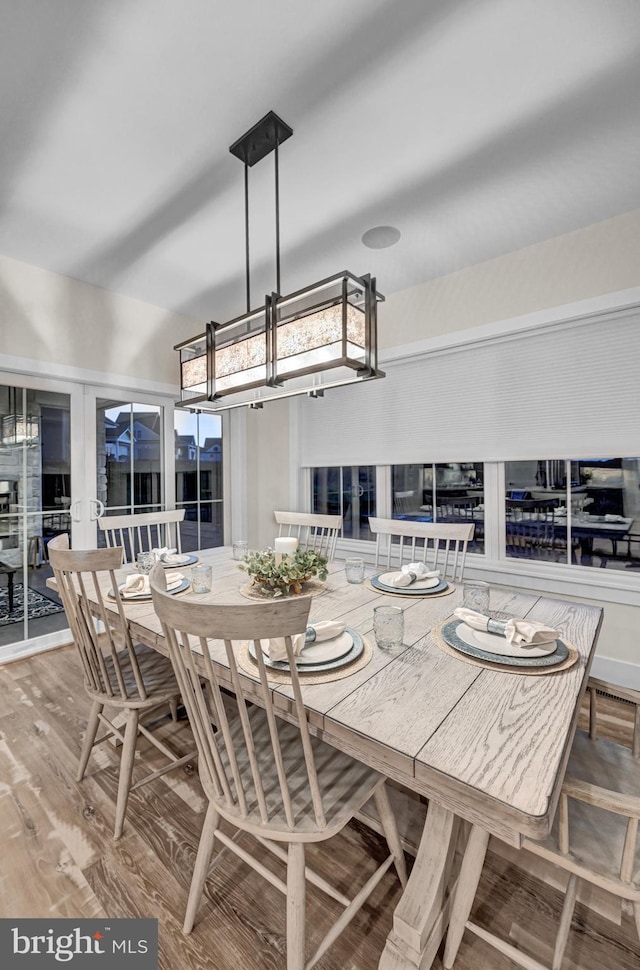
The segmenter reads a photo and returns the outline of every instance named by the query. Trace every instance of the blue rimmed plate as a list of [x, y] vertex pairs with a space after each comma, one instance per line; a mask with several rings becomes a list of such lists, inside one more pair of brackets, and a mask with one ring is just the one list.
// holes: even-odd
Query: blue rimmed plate
[[448, 583], [441, 578], [436, 577], [426, 580], [417, 580], [408, 587], [396, 587], [391, 584], [393, 577], [398, 575], [399, 569], [372, 577], [370, 581], [372, 586], [382, 592], [402, 595], [419, 596], [426, 596], [441, 593], [448, 588]]
[[174, 569], [195, 564], [198, 560], [198, 556], [191, 554], [182, 554], [179, 559], [179, 561], [174, 561], [168, 562], [163, 560], [159, 560], [164, 569]]
[[476, 647], [465, 641], [458, 633], [458, 629], [461, 625], [465, 627], [465, 633], [468, 628], [461, 619], [455, 619], [446, 623], [441, 629], [441, 634], [446, 643], [461, 653], [484, 662], [523, 668], [546, 667], [553, 667], [566, 661], [569, 655], [569, 649], [560, 639], [556, 641], [556, 649], [551, 653], [534, 657], [517, 657], [500, 654]]
[[[296, 665], [300, 674], [308, 673], [313, 674], [345, 666], [360, 657], [364, 649], [364, 641], [360, 634], [354, 629], [346, 627], [344, 633], [340, 636], [349, 635], [352, 641], [351, 647], [341, 656], [335, 659], [316, 663], [300, 663]], [[284, 672], [290, 672], [290, 664], [285, 661], [273, 661], [263, 652], [265, 667]], [[249, 645], [249, 653], [253, 660], [256, 660], [255, 644], [250, 640]]]

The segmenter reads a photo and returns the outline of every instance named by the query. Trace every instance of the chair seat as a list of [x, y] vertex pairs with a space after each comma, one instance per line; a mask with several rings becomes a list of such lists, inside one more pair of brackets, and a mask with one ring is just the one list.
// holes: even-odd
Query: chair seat
[[[261, 767], [261, 777], [270, 820], [266, 825], [262, 822], [248, 757], [242, 757], [244, 750], [241, 746], [242, 726], [239, 717], [233, 721], [230, 728], [238, 755], [238, 767], [247, 799], [247, 815], [240, 815], [237, 806], [231, 804], [211, 790], [203, 777], [205, 790], [222, 816], [236, 823], [241, 817], [245, 830], [252, 825], [274, 840], [296, 841], [297, 837], [305, 842], [325, 840], [331, 832], [339, 832], [370, 798], [383, 779], [379, 773], [315, 738], [311, 738], [319, 785], [327, 826], [318, 827], [312, 801], [300, 732], [296, 725], [278, 720], [277, 727], [291, 799], [296, 833], [287, 823], [271, 745], [267, 716], [263, 708], [253, 707], [249, 712], [257, 759]], [[219, 735], [218, 750], [226, 770], [230, 773], [227, 751]]]
[[[120, 689], [114, 662], [111, 656], [105, 656], [105, 666], [111, 687], [119, 707], [146, 708], [164, 703], [177, 695], [178, 689], [171, 661], [152, 648], [142, 644], [135, 644], [134, 649], [147, 695], [147, 699], [141, 699], [138, 694], [135, 677], [128, 651], [124, 649], [117, 654], [126, 691], [131, 700], [123, 700], [119, 693]], [[104, 692], [94, 691], [87, 685], [89, 694], [107, 704], [109, 699]]]
[[[567, 861], [566, 868], [586, 877], [595, 870], [606, 880], [609, 891], [640, 900], [640, 889], [635, 893], [628, 883], [622, 884], [619, 873], [627, 826], [627, 817], [569, 798], [570, 854], [564, 857]], [[567, 770], [567, 776], [606, 789], [614, 789], [624, 795], [637, 796], [640, 791], [640, 761], [634, 758], [628, 748], [605, 739], [592, 740], [583, 731], [577, 731]], [[559, 820], [557, 812], [551, 835], [542, 842], [525, 841], [524, 847], [535, 854], [552, 859], [560, 853], [558, 834]], [[640, 842], [635, 851], [632, 881], [640, 886]]]

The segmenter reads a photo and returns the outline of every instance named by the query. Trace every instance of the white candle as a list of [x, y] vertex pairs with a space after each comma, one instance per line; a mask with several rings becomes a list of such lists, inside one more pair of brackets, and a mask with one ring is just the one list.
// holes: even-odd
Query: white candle
[[298, 547], [298, 539], [294, 537], [279, 537], [274, 540], [275, 558], [275, 564], [278, 565], [282, 562], [282, 557], [286, 555], [291, 555], [295, 553]]

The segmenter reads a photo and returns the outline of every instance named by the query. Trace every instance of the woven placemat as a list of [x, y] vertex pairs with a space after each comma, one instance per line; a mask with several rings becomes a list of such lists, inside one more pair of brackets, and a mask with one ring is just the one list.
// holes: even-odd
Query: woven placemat
[[[373, 656], [373, 650], [367, 639], [363, 637], [364, 648], [362, 654], [355, 660], [348, 665], [316, 673], [306, 673], [299, 667], [299, 677], [301, 686], [316, 685], [344, 679], [361, 670], [370, 662]], [[255, 676], [258, 672], [258, 666], [255, 660], [250, 656], [248, 643], [240, 646], [236, 658], [240, 666], [247, 672]], [[267, 668], [267, 674], [269, 682], [285, 685], [291, 685], [291, 676], [287, 672]]]
[[245, 597], [252, 600], [263, 602], [268, 601], [288, 599], [292, 598], [297, 595], [319, 596], [327, 592], [327, 587], [325, 581], [315, 580], [309, 580], [303, 585], [302, 594], [291, 594], [280, 597], [274, 597], [262, 592], [260, 586], [249, 583], [240, 587], [239, 592]]
[[368, 578], [365, 582], [365, 586], [373, 592], [384, 595], [389, 595], [393, 597], [400, 597], [413, 600], [424, 599], [433, 599], [451, 595], [456, 589], [455, 585], [449, 584], [446, 590], [438, 593], [425, 593], [422, 597], [415, 594], [409, 594], [403, 593], [399, 588], [397, 592], [389, 590], [382, 590], [374, 586]]
[[431, 634], [437, 646], [444, 652], [463, 662], [482, 668], [506, 673], [531, 676], [550, 675], [566, 670], [575, 664], [579, 658], [579, 652], [574, 646], [562, 640], [569, 652], [569, 656], [562, 663], [549, 667], [521, 667], [484, 661], [465, 654], [450, 646], [444, 639], [441, 632], [444, 626], [451, 621], [451, 616], [431, 629]]

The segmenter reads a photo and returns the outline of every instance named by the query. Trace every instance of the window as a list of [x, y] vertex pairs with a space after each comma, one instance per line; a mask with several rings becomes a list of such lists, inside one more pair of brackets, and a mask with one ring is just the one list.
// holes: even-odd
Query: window
[[391, 467], [391, 474], [393, 518], [430, 522], [474, 522], [474, 539], [470, 546], [470, 550], [477, 553], [484, 553], [484, 467], [482, 463], [450, 463], [435, 464], [411, 464], [395, 465]]
[[372, 540], [373, 536], [369, 528], [368, 517], [376, 515], [376, 466], [320, 467], [312, 469], [312, 511], [317, 513], [339, 515], [343, 516], [342, 537], [347, 538]]
[[185, 508], [185, 518], [181, 531], [184, 551], [220, 546], [223, 542], [223, 463], [221, 419], [218, 415], [175, 410], [175, 448], [176, 508]]
[[507, 557], [521, 558], [627, 570], [640, 567], [640, 458], [604, 458], [561, 461], [542, 459], [505, 463], [505, 525]]

